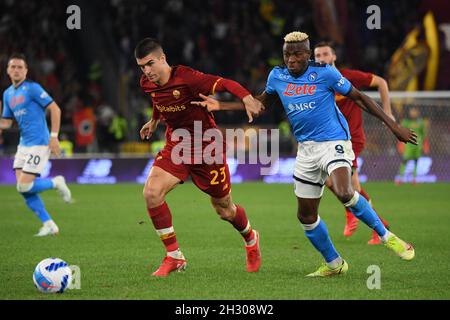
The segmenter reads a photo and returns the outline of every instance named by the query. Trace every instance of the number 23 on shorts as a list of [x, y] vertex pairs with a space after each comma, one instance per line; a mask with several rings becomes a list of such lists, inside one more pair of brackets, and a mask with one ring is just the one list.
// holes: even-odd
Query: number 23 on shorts
[[[210, 182], [211, 185], [219, 185], [217, 184], [225, 182], [226, 178], [226, 174], [225, 167], [221, 167], [219, 170], [219, 171], [215, 170], [211, 170], [210, 173], [213, 176]], [[220, 174], [221, 177], [221, 178], [220, 182], [218, 180]], [[220, 173], [218, 172], [220, 171]]]

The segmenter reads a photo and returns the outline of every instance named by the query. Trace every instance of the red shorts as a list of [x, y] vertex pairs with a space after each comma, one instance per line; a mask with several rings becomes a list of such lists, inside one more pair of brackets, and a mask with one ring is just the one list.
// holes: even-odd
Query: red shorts
[[352, 141], [352, 148], [355, 156], [355, 160], [354, 158], [352, 165], [353, 168], [357, 168], [358, 167], [357, 163], [357, 159], [360, 154], [363, 150], [364, 148], [364, 144], [356, 143], [355, 145]]
[[202, 191], [214, 198], [222, 198], [228, 195], [231, 190], [231, 185], [229, 169], [225, 158], [222, 164], [176, 164], [172, 162], [171, 157], [170, 148], [165, 148], [159, 152], [156, 157], [153, 165], [158, 167], [178, 178], [183, 182], [187, 180], [189, 176], [191, 176], [193, 183]]

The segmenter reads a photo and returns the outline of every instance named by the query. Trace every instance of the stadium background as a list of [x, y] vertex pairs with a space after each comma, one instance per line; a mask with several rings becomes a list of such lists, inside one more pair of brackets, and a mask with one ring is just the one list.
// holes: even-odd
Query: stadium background
[[[144, 95], [138, 85], [140, 70], [136, 67], [133, 52], [134, 45], [143, 37], [152, 36], [161, 40], [171, 65], [184, 64], [208, 73], [216, 74], [236, 80], [256, 94], [262, 92], [267, 75], [273, 66], [282, 64], [281, 49], [283, 36], [293, 30], [301, 30], [310, 34], [312, 45], [322, 40], [331, 40], [337, 45], [338, 67], [347, 66], [383, 76], [389, 80], [390, 90], [449, 90], [450, 54], [446, 32], [450, 22], [448, 2], [442, 1], [287, 1], [265, 0], [237, 1], [178, 1], [50, 1], [46, 2], [7, 0], [0, 4], [1, 19], [0, 24], [0, 64], [5, 69], [8, 56], [14, 52], [25, 52], [29, 63], [29, 78], [41, 83], [62, 108], [61, 138], [66, 158], [83, 158], [70, 168], [81, 167], [77, 172], [59, 172], [56, 159], [48, 168], [48, 174], [66, 173], [71, 181], [111, 182], [116, 181], [137, 182], [150, 163], [139, 161], [139, 175], [126, 174], [126, 165], [122, 167], [116, 158], [149, 158], [161, 148], [164, 138], [164, 125], [160, 127], [149, 143], [139, 141], [138, 131], [151, 115], [150, 99]], [[420, 94], [392, 101], [395, 116], [401, 121], [410, 106], [417, 105], [429, 124], [424, 156], [419, 163], [418, 182], [450, 181], [450, 124], [449, 94], [441, 93], [432, 94], [431, 99], [420, 99]], [[367, 146], [360, 159], [362, 180], [394, 180], [401, 159], [401, 147], [387, 130], [376, 120], [365, 114]], [[214, 115], [221, 128], [280, 128], [280, 153], [284, 159], [280, 164], [286, 173], [290, 170], [296, 147], [283, 111], [277, 108], [270, 108], [252, 126], [248, 126], [244, 112], [219, 112]], [[9, 166], [18, 141], [18, 129], [4, 131], [0, 137], [0, 153], [2, 157], [2, 169]], [[81, 8], [81, 30], [70, 30], [66, 27], [67, 7], [75, 3]], [[365, 11], [373, 3], [381, 8], [381, 29], [368, 29], [366, 24], [370, 14]], [[0, 183], [14, 183], [13, 173], [1, 171]], [[237, 175], [232, 181], [264, 179], [257, 175]], [[6, 72], [1, 72], [0, 88], [4, 90], [10, 85]], [[279, 178], [272, 178], [273, 182], [290, 182], [290, 176], [279, 172]], [[105, 172], [97, 179], [83, 179], [96, 171]], [[123, 179], [102, 179], [114, 174], [115, 169]], [[237, 166], [235, 170], [245, 172], [250, 168]], [[232, 98], [226, 94], [218, 97], [224, 100]], [[236, 148], [249, 149], [247, 143]], [[67, 168], [63, 161], [58, 167]]]

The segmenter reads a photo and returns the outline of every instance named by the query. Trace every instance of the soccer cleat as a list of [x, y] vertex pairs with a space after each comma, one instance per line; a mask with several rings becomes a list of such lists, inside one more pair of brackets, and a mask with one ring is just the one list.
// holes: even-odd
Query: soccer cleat
[[254, 231], [255, 240], [256, 240], [254, 244], [250, 246], [245, 245], [246, 251], [246, 259], [247, 271], [250, 272], [257, 272], [259, 269], [261, 262], [261, 253], [259, 243], [259, 234], [256, 230], [252, 230]]
[[41, 237], [51, 235], [56, 235], [59, 233], [59, 229], [57, 225], [51, 220], [46, 222], [45, 222], [43, 226], [42, 226], [37, 234], [34, 235], [37, 237]]
[[325, 277], [329, 276], [340, 275], [346, 273], [348, 270], [348, 265], [347, 263], [344, 259], [342, 265], [334, 269], [330, 268], [326, 263], [322, 264], [317, 271], [314, 272], [307, 275], [307, 277]]
[[62, 197], [65, 202], [67, 203], [71, 202], [72, 197], [71, 196], [71, 192], [67, 185], [63, 176], [60, 175], [55, 177], [52, 180], [54, 184], [54, 186], [57, 190], [59, 194], [61, 194]]
[[415, 251], [412, 245], [402, 240], [395, 235], [391, 233], [391, 234], [388, 239], [384, 245], [396, 253], [401, 259], [406, 260], [408, 261], [413, 259], [415, 255]]
[[358, 220], [352, 213], [346, 212], [346, 224], [344, 230], [344, 235], [345, 237], [349, 237], [356, 231], [358, 224]]
[[166, 256], [163, 260], [162, 264], [160, 266], [156, 271], [152, 273], [152, 276], [163, 277], [164, 277], [168, 276], [170, 272], [176, 271], [178, 272], [185, 271], [187, 264], [186, 260], [184, 259], [176, 259], [169, 256]]
[[370, 245], [375, 245], [380, 244], [382, 243], [380, 238], [377, 233], [373, 230], [372, 232], [372, 236], [370, 240], [369, 240], [367, 244]]

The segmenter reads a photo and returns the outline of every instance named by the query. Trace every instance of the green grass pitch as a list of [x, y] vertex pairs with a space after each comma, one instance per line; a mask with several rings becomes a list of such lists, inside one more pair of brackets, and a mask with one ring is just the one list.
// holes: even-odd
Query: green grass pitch
[[[349, 263], [349, 271], [345, 276], [317, 279], [305, 278], [306, 274], [315, 270], [321, 264], [321, 258], [307, 240], [296, 218], [296, 202], [291, 185], [273, 185], [258, 183], [247, 183], [232, 186], [234, 201], [244, 206], [252, 224], [261, 234], [262, 265], [259, 273], [249, 274], [245, 271], [245, 252], [241, 238], [230, 224], [219, 219], [210, 205], [208, 197], [188, 182], [169, 194], [167, 201], [171, 209], [178, 241], [188, 261], [187, 272], [172, 274], [164, 279], [150, 277], [151, 272], [159, 266], [164, 254], [163, 248], [146, 213], [140, 185], [127, 184], [115, 185], [70, 185], [77, 203], [66, 205], [53, 190], [42, 194], [48, 210], [60, 228], [60, 236], [40, 238], [33, 237], [40, 227], [39, 221], [27, 208], [13, 186], [0, 186], [0, 299], [243, 299], [450, 299], [449, 265], [450, 261], [450, 184], [405, 185], [396, 186], [392, 183], [370, 183], [365, 185], [379, 213], [390, 222], [392, 231], [413, 244], [416, 250], [416, 258], [410, 262], [402, 261], [383, 246], [369, 246], [370, 230], [361, 223], [356, 233], [348, 240], [342, 235], [345, 219], [342, 207], [330, 192], [326, 191], [320, 207], [321, 217], [326, 223], [336, 248]], [[33, 287], [32, 276], [35, 265], [46, 257], [58, 257], [81, 268], [81, 290], [67, 290], [63, 295], [48, 295], [40, 293]], [[381, 289], [368, 290], [367, 285], [369, 265], [378, 265], [381, 271]]]

